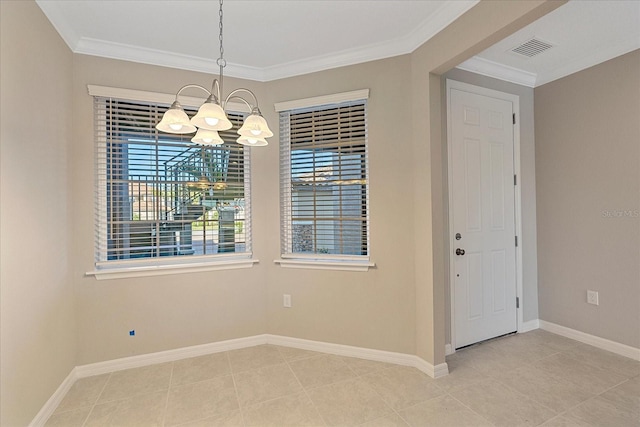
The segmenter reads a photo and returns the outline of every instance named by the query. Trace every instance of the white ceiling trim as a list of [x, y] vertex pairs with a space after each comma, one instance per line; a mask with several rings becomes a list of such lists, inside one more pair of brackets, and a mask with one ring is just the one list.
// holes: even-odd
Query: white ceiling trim
[[263, 82], [300, 75], [392, 57], [410, 53], [416, 49], [445, 28], [467, 11], [477, 4], [481, 0], [462, 0], [453, 2], [446, 2], [418, 27], [406, 36], [393, 40], [369, 45], [363, 47], [336, 52], [329, 54], [264, 68]]
[[572, 61], [568, 61], [552, 71], [540, 75], [538, 80], [535, 86], [539, 86], [553, 81], [588, 68], [595, 64], [599, 64], [630, 52], [640, 48], [640, 39], [635, 35], [615, 43], [610, 43], [604, 48], [594, 49], [592, 54], [580, 57]]
[[[216, 60], [174, 53], [158, 50], [88, 38], [81, 38], [77, 44], [74, 53], [96, 56], [147, 64], [213, 74], [218, 74], [219, 70]], [[227, 63], [225, 70], [225, 75], [240, 78], [262, 81], [263, 71], [259, 68], [250, 67]]]
[[458, 65], [456, 68], [490, 77], [529, 87], [536, 87], [537, 78], [537, 74], [532, 73], [492, 61], [476, 56]]
[[[225, 67], [225, 75], [263, 82], [386, 58], [410, 53], [443, 29], [480, 1], [478, 0], [462, 0], [458, 1], [446, 2], [418, 27], [406, 36], [397, 39], [361, 47], [264, 68], [251, 67], [230, 63]], [[193, 71], [217, 74], [219, 69], [215, 59], [191, 56], [165, 51], [77, 36], [62, 14], [58, 13], [59, 9], [53, 6], [53, 2], [39, 0], [38, 3], [51, 22], [58, 22], [56, 28], [72, 51], [76, 53]]]
[[494, 78], [534, 88], [583, 70], [597, 64], [607, 61], [635, 50], [640, 49], [640, 40], [635, 35], [615, 43], [608, 44], [606, 48], [594, 49], [592, 54], [586, 56], [582, 56], [574, 60], [570, 60], [560, 66], [548, 72], [536, 74], [489, 60], [478, 56], [475, 56], [460, 64], [456, 68]]

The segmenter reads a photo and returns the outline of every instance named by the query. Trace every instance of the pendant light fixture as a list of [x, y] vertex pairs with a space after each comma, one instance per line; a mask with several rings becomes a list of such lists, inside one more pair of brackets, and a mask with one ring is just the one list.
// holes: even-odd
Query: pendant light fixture
[[[238, 131], [237, 143], [247, 146], [265, 146], [269, 143], [265, 139], [274, 136], [259, 109], [257, 98], [251, 90], [244, 88], [234, 89], [223, 101], [221, 96], [223, 81], [223, 70], [226, 65], [223, 46], [223, 0], [219, 0], [219, 29], [220, 55], [216, 62], [219, 67], [219, 80], [214, 78], [210, 92], [202, 86], [195, 84], [189, 84], [184, 86], [176, 93], [176, 97], [170, 108], [165, 112], [161, 120], [155, 127], [160, 131], [173, 134], [188, 134], [198, 131], [191, 141], [197, 144], [206, 145], [218, 145], [224, 142], [217, 131], [232, 129], [232, 125], [227, 116], [225, 110], [230, 100], [240, 101], [248, 106], [250, 113], [244, 120], [242, 127]], [[177, 98], [183, 91], [190, 88], [197, 88], [206, 92], [209, 96], [200, 107], [196, 115], [190, 120]], [[238, 94], [242, 93], [250, 95], [250, 102]]]

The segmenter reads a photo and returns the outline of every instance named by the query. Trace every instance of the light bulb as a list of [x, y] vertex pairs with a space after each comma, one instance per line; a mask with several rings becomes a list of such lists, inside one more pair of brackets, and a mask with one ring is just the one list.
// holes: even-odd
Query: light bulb
[[259, 129], [253, 129], [249, 132], [255, 136], [258, 136], [263, 132]]
[[209, 144], [214, 140], [211, 138], [203, 138], [203, 142], [207, 144]]
[[219, 120], [218, 118], [206, 117], [204, 119], [207, 124], [211, 126], [214, 126], [218, 124]]
[[172, 130], [177, 131], [181, 129], [182, 129], [183, 125], [181, 124], [175, 123], [177, 124], [170, 124], [169, 126]]
[[255, 144], [257, 141], [257, 139], [247, 138], [247, 141], [251, 144]]

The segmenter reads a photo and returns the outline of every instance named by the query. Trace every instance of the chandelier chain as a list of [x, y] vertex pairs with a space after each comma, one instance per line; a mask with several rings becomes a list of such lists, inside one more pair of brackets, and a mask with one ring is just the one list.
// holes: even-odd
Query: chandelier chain
[[219, 37], [220, 53], [220, 57], [219, 57], [217, 62], [220, 67], [222, 67], [226, 66], [226, 62], [224, 59], [223, 36], [223, 0], [220, 0], [219, 5], [220, 3], [219, 12]]

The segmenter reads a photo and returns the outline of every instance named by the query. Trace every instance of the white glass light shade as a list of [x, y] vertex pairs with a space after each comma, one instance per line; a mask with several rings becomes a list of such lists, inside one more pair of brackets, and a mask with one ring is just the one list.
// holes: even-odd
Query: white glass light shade
[[241, 136], [236, 140], [239, 144], [251, 147], [260, 146], [264, 146], [268, 145], [268, 143], [265, 139], [260, 137], [246, 136]]
[[196, 115], [191, 120], [191, 124], [199, 128], [216, 131], [221, 130], [227, 130], [232, 128], [232, 124], [228, 119], [224, 111], [220, 105], [212, 101], [207, 100], [199, 109]]
[[273, 134], [269, 128], [267, 122], [261, 115], [253, 113], [245, 118], [244, 122], [242, 126], [237, 132], [239, 135], [251, 138], [260, 138], [264, 139], [273, 136]]
[[164, 114], [161, 121], [155, 127], [160, 131], [175, 134], [188, 134], [196, 131], [196, 127], [191, 124], [187, 115], [179, 103], [176, 100], [169, 109]]
[[219, 135], [217, 131], [214, 131], [200, 128], [197, 132], [195, 136], [190, 140], [196, 144], [207, 145], [217, 145], [225, 143]]

